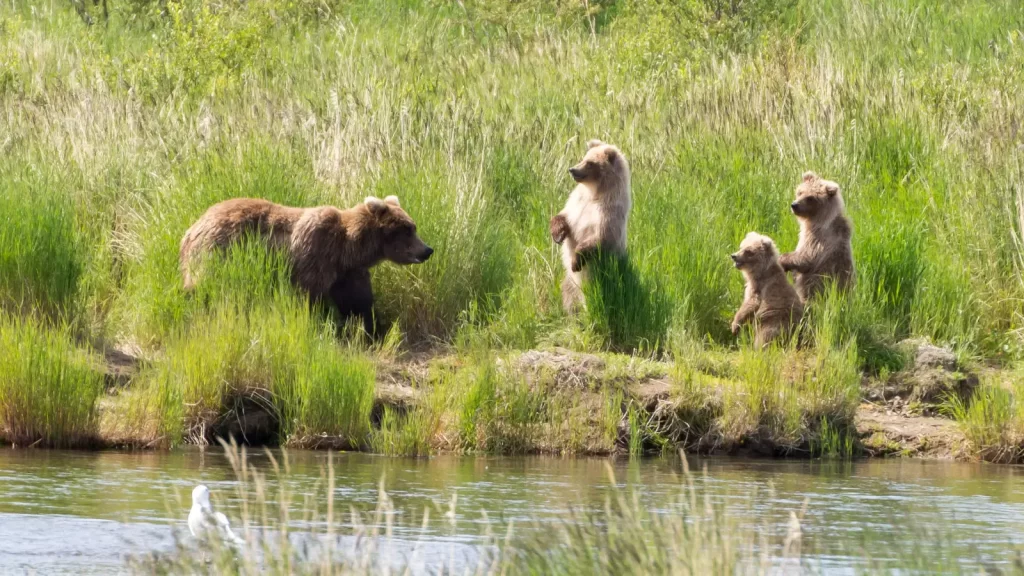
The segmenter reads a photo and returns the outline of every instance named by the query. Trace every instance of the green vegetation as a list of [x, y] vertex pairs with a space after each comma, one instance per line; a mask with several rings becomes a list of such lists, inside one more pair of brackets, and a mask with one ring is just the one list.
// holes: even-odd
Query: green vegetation
[[996, 381], [985, 382], [975, 393], [968, 403], [956, 396], [951, 396], [944, 406], [946, 413], [957, 421], [966, 439], [969, 453], [983, 460], [1009, 463], [1018, 462], [1024, 454], [1024, 392], [1018, 380], [1006, 388]]
[[10, 442], [21, 445], [34, 444], [56, 447], [97, 443], [97, 422], [96, 403], [103, 390], [103, 379], [86, 357], [71, 345], [68, 331], [65, 327], [49, 328], [32, 319], [15, 319], [3, 313], [0, 317], [0, 434]]
[[337, 345], [333, 324], [291, 287], [281, 254], [269, 253], [254, 242], [245, 242], [233, 247], [223, 261], [212, 260], [205, 263], [203, 286], [187, 298], [180, 296], [182, 315], [188, 317], [187, 327], [165, 339], [160, 359], [139, 374], [135, 387], [133, 436], [142, 441], [176, 445], [187, 439], [201, 444], [231, 433], [247, 437], [247, 430], [231, 430], [232, 422], [262, 420], [251, 432], [260, 435], [259, 442], [280, 442], [300, 446], [318, 442], [315, 438], [329, 434], [333, 446], [359, 447], [369, 428], [375, 383], [373, 362]]
[[[1016, 0], [925, 1], [836, 0], [519, 2], [473, 1], [202, 0], [74, 2], [13, 0], [0, 14], [0, 302], [8, 331], [31, 331], [47, 357], [64, 358], [73, 350], [131, 347], [147, 362], [121, 400], [133, 437], [170, 444], [209, 437], [233, 411], [255, 403], [271, 416], [277, 441], [316, 446], [315, 438], [392, 453], [422, 453], [442, 428], [459, 431], [443, 448], [493, 451], [610, 449], [627, 436], [633, 452], [702, 438], [745, 443], [755, 428], [780, 452], [847, 454], [859, 376], [893, 373], [904, 365], [894, 343], [913, 335], [952, 345], [960, 357], [994, 364], [1024, 360], [1023, 153], [1017, 115], [1024, 104], [1024, 11]], [[421, 267], [378, 266], [373, 273], [380, 318], [395, 325], [387, 345], [370, 348], [357, 337], [335, 339], [328, 312], [310, 307], [290, 288], [281, 258], [243, 245], [212, 267], [196, 294], [184, 294], [176, 263], [183, 231], [212, 203], [236, 196], [262, 197], [285, 204], [351, 206], [367, 195], [397, 194], [437, 254]], [[808, 348], [755, 352], [729, 334], [729, 319], [741, 301], [742, 281], [727, 257], [751, 229], [772, 236], [784, 251], [796, 245], [797, 226], [787, 207], [800, 174], [809, 168], [841, 184], [855, 229], [856, 289], [811, 306], [802, 335]], [[569, 319], [560, 310], [561, 263], [546, 226], [573, 186], [566, 172], [594, 136], [621, 146], [632, 165], [634, 204], [629, 230], [630, 259], [598, 267], [585, 314]], [[585, 397], [504, 371], [493, 362], [522, 350], [556, 347], [672, 360], [674, 416], [639, 406], [621, 381], [602, 382]], [[371, 419], [375, 368], [401, 341], [401, 350], [452, 352], [471, 368], [413, 380], [430, 410], [387, 408]], [[3, 359], [22, 364], [0, 398], [2, 430], [40, 430], [10, 386], [40, 386], [30, 359]], [[78, 424], [66, 439], [54, 428], [31, 434], [52, 443], [78, 443]], [[93, 415], [98, 395], [90, 391], [76, 402]], [[94, 377], [46, 377], [47, 382], [94, 382]]]

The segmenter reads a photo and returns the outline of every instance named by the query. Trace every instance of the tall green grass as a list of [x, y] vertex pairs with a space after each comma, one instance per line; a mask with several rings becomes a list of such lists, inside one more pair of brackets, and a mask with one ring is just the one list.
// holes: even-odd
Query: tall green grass
[[78, 447], [98, 443], [97, 424], [97, 403], [104, 391], [104, 380], [95, 363], [75, 348], [70, 331], [64, 327], [51, 327], [32, 318], [17, 318], [5, 313], [0, 316], [0, 435], [5, 441], [19, 445], [40, 445], [54, 447]]
[[[1006, 128], [1018, 103], [1021, 11], [1009, 0], [933, 6], [916, 1], [895, 5], [849, 0], [742, 3], [724, 10], [712, 2], [569, 6], [506, 10], [489, 0], [462, 7], [428, 1], [308, 4], [262, 1], [251, 3], [186, 3], [166, 11], [116, 3], [106, 27], [88, 29], [70, 6], [51, 2], [33, 10], [20, 2], [7, 14], [0, 46], [16, 58], [1, 96], [11, 113], [2, 122], [13, 138], [0, 167], [6, 175], [33, 164], [59, 204], [69, 198], [88, 208], [87, 237], [63, 261], [107, 263], [111, 273], [95, 273], [81, 298], [99, 311], [98, 336], [128, 338], [152, 347], [184, 322], [177, 286], [176, 244], [184, 230], [210, 203], [237, 195], [258, 196], [293, 205], [352, 205], [368, 193], [399, 195], [438, 254], [423, 267], [381, 266], [374, 274], [381, 314], [400, 323], [411, 344], [449, 341], [471, 317], [500, 346], [526, 348], [549, 342], [624, 349], [662, 344], [678, 331], [728, 344], [728, 315], [741, 300], [741, 281], [725, 257], [750, 229], [769, 234], [786, 250], [796, 243], [796, 224], [786, 205], [800, 173], [811, 168], [841, 183], [854, 224], [858, 279], [851, 311], [897, 339], [913, 333], [951, 342], [968, 353], [997, 356], [1013, 340], [1022, 288], [1002, 281], [1016, 269], [1007, 191], [1019, 185], [1019, 152]], [[593, 307], [592, 317], [567, 336], [556, 297], [561, 268], [544, 226], [573, 186], [565, 171], [583, 153], [583, 141], [596, 135], [621, 146], [633, 164], [635, 208], [630, 225], [630, 280]], [[64, 300], [75, 266], [63, 264], [34, 272], [45, 302]], [[67, 246], [63, 216], [55, 216], [54, 241]], [[33, 258], [23, 250], [6, 258], [22, 268]], [[44, 110], [30, 104], [43, 95], [53, 104]]]
[[53, 188], [58, 185], [20, 166], [0, 180], [0, 308], [14, 313], [33, 313], [52, 318], [73, 313], [76, 293], [88, 254], [84, 252], [74, 209], [68, 197]]

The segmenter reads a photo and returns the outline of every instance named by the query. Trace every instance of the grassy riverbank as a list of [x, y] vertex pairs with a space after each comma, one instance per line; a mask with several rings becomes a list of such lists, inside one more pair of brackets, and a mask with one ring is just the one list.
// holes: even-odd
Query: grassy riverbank
[[[906, 366], [896, 342], [919, 336], [953, 348], [960, 364], [991, 369], [981, 400], [946, 407], [962, 423], [972, 454], [1020, 457], [1024, 426], [1014, 369], [1022, 354], [1024, 190], [1019, 110], [1023, 109], [1024, 11], [1014, 0], [945, 2], [864, 0], [712, 2], [502, 2], [281, 0], [87, 3], [6, 1], [0, 15], [0, 340], [5, 373], [0, 382], [0, 436], [19, 444], [87, 445], [96, 441], [167, 445], [204, 438], [241, 410], [275, 415], [265, 433], [296, 445], [344, 445], [400, 454], [443, 448], [505, 452], [545, 445], [533, 435], [560, 426], [559, 450], [655, 436], [666, 443], [767, 438], [783, 452], [845, 451], [863, 377], [883, 383]], [[373, 271], [379, 314], [394, 326], [386, 341], [370, 345], [353, 335], [337, 338], [326, 316], [303, 305], [276, 256], [241, 246], [188, 298], [182, 291], [176, 253], [182, 232], [210, 203], [236, 196], [257, 196], [292, 205], [352, 205], [367, 195], [397, 194], [436, 253], [427, 265], [404, 268], [384, 264]], [[858, 282], [851, 296], [817, 306], [807, 320], [808, 349], [755, 352], [729, 334], [729, 319], [741, 300], [742, 280], [727, 258], [750, 229], [769, 234], [786, 251], [796, 244], [797, 225], [787, 209], [793, 187], [807, 168], [841, 183], [853, 223]], [[566, 172], [592, 136], [620, 145], [632, 164], [635, 208], [629, 225], [630, 264], [591, 297], [586, 316], [567, 319], [557, 305], [561, 268], [546, 226], [572, 186]], [[522, 351], [555, 347], [659, 364], [680, 405], [673, 434], [643, 434], [635, 397], [614, 378], [587, 394], [549, 393], [542, 382], [503, 369]], [[374, 392], [397, 358], [437, 356], [425, 375], [401, 380], [426, 398], [413, 410], [374, 407]], [[102, 395], [94, 358], [115, 349], [140, 359], [141, 369]], [[47, 416], [68, 397], [81, 400], [55, 420]], [[991, 430], [993, 410], [1006, 425]]]

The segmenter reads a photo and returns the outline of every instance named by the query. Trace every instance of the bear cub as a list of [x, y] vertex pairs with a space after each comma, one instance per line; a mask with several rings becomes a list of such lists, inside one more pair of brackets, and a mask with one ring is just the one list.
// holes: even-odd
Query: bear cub
[[588, 149], [581, 162], [569, 169], [570, 174], [577, 184], [562, 210], [550, 220], [550, 231], [553, 241], [561, 246], [563, 264], [566, 274], [562, 284], [562, 300], [565, 311], [572, 312], [584, 304], [582, 286], [587, 277], [585, 268], [587, 261], [598, 253], [626, 256], [627, 223], [631, 207], [630, 172], [628, 161], [618, 148], [596, 139], [587, 143]]
[[734, 335], [738, 333], [742, 325], [753, 320], [755, 327], [755, 346], [761, 348], [777, 338], [788, 336], [802, 318], [803, 304], [779, 262], [778, 252], [772, 239], [751, 231], [744, 239], [736, 253], [730, 254], [735, 266], [742, 272], [746, 280], [744, 300], [734, 318], [731, 328]]
[[270, 248], [284, 250], [291, 265], [293, 283], [310, 294], [315, 303], [325, 299], [332, 300], [344, 320], [351, 316], [360, 317], [368, 334], [376, 333], [372, 312], [373, 296], [369, 269], [385, 259], [399, 264], [424, 263], [434, 251], [418, 237], [415, 223], [401, 207], [397, 197], [389, 196], [384, 199], [369, 197], [353, 208], [341, 210], [332, 206], [296, 208], [279, 205], [263, 199], [237, 198], [214, 204], [187, 230], [180, 244], [179, 263], [186, 290], [190, 290], [198, 279], [202, 256], [216, 249], [221, 249], [249, 234], [258, 235]]
[[793, 271], [797, 292], [805, 303], [823, 290], [826, 280], [834, 280], [838, 289], [844, 291], [852, 285], [855, 273], [851, 242], [852, 234], [851, 224], [845, 213], [843, 198], [838, 184], [821, 178], [813, 172], [806, 172], [796, 190], [796, 199], [791, 205], [791, 210], [798, 220], [800, 227], [798, 244], [794, 251], [781, 256], [780, 263], [785, 271]]

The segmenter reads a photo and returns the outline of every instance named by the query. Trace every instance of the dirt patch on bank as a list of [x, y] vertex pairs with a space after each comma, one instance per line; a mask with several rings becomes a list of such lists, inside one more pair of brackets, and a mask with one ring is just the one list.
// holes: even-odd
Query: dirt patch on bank
[[939, 459], [955, 459], [964, 457], [964, 437], [953, 420], [928, 416], [907, 416], [882, 405], [864, 403], [859, 406], [856, 415], [856, 428], [862, 446], [867, 456], [877, 457], [906, 456]]

